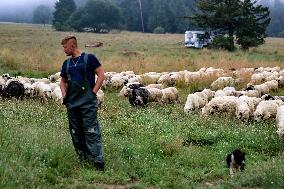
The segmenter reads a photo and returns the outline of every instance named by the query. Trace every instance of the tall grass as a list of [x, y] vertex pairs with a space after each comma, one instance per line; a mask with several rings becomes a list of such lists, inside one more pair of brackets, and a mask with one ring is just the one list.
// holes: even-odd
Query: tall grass
[[[239, 50], [233, 53], [225, 51], [204, 49], [202, 50], [184, 48], [182, 44], [184, 38], [183, 34], [147, 34], [123, 31], [119, 33], [103, 34], [81, 33], [76, 33], [79, 43], [80, 48], [84, 51], [96, 54], [103, 64], [106, 71], [114, 71], [119, 72], [132, 69], [135, 73], [139, 74], [151, 71], [156, 71], [160, 72], [165, 71], [197, 70], [203, 67], [217, 67], [226, 69], [233, 68], [267, 66], [281, 66], [284, 61], [284, 55], [283, 51], [284, 45], [284, 39], [279, 39], [267, 38], [266, 44], [246, 52]], [[1, 44], [0, 51], [1, 72], [8, 71], [19, 70], [19, 67], [23, 73], [28, 72], [31, 70], [39, 72], [50, 73], [54, 73], [60, 70], [62, 63], [66, 57], [60, 44], [62, 38], [69, 33], [55, 31], [49, 27], [26, 25], [0, 24], [0, 40]], [[103, 46], [99, 48], [85, 48], [85, 44], [93, 43], [98, 41], [103, 42]]]

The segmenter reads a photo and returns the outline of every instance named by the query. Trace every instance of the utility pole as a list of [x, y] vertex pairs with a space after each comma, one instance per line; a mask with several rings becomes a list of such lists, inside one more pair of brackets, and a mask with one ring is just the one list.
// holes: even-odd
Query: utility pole
[[144, 32], [144, 25], [143, 18], [142, 7], [141, 0], [138, 0], [140, 9], [141, 22], [142, 28], [143, 34]]

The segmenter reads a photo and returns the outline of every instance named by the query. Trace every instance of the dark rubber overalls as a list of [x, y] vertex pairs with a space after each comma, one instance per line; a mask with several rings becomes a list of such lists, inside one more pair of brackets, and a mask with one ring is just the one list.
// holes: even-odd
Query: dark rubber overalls
[[103, 163], [102, 141], [101, 137], [101, 133], [99, 123], [97, 117], [98, 106], [98, 102], [96, 94], [92, 92], [92, 89], [88, 81], [86, 72], [88, 59], [88, 54], [85, 53], [84, 58], [84, 81], [73, 81], [68, 71], [71, 59], [67, 59], [67, 67], [66, 72], [68, 77], [67, 88], [67, 92], [64, 101], [65, 106], [66, 104], [68, 114], [69, 122], [69, 128], [75, 150], [81, 160], [96, 164], [97, 163]]

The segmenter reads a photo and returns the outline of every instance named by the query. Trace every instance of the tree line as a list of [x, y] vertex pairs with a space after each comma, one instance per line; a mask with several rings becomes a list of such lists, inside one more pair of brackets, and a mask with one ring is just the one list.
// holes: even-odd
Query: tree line
[[77, 7], [75, 2], [72, 0], [61, 0], [55, 3], [55, 10], [53, 14], [53, 26], [58, 30], [67, 30], [74, 29], [78, 31], [81, 31], [86, 28], [91, 28], [96, 31], [100, 31], [104, 29], [120, 29], [132, 31], [156, 32], [165, 33], [163, 32], [176, 33], [184, 32], [187, 28], [191, 26], [191, 22], [183, 18], [185, 15], [189, 15], [195, 2], [194, 0], [89, 0], [83, 5]]
[[[158, 33], [163, 33], [167, 32], [172, 33], [182, 33], [188, 29], [193, 30], [201, 28], [190, 19], [185, 19], [185, 17], [191, 17], [196, 7], [196, 3], [201, 0], [73, 0], [58, 0], [53, 8], [48, 7], [41, 5], [34, 11], [33, 18], [33, 23], [53, 24], [54, 28], [61, 31], [68, 30], [74, 30], [81, 31], [85, 28], [94, 30], [98, 32], [113, 29], [119, 29], [133, 31], [140, 31]], [[269, 8], [271, 21], [266, 30], [268, 36], [284, 37], [284, 14], [282, 14], [282, 10], [284, 10], [284, 2], [280, 0], [275, 0], [274, 4], [270, 4], [265, 0], [251, 0], [251, 2], [256, 2]], [[139, 2], [141, 2], [141, 6], [140, 8]]]

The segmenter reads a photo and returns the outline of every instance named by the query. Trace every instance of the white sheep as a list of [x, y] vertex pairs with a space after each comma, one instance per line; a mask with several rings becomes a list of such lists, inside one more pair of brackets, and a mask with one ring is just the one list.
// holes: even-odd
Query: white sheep
[[168, 103], [179, 102], [179, 98], [178, 91], [175, 87], [167, 87], [169, 88], [162, 89], [163, 96], [162, 97], [161, 101], [162, 103], [166, 103], [166, 104]]
[[131, 91], [132, 91], [129, 87], [129, 86], [134, 84], [135, 85], [141, 85], [141, 86], [143, 85], [138, 82], [134, 82], [132, 83], [128, 83], [124, 86], [123, 87], [120, 91], [119, 94], [119, 96], [124, 97], [128, 97], [129, 96]]
[[260, 96], [265, 94], [269, 93], [269, 88], [266, 84], [262, 83], [264, 84], [255, 85], [254, 84], [253, 89], [257, 90], [260, 94]]
[[244, 91], [239, 91], [241, 95], [247, 96], [250, 97], [260, 97], [260, 94], [258, 90], [248, 90]]
[[34, 94], [34, 91], [35, 89], [32, 85], [31, 83], [26, 83], [24, 84], [25, 94], [27, 96], [31, 96], [31, 98]]
[[146, 73], [142, 74], [141, 78], [143, 79], [141, 80], [151, 83], [157, 83], [161, 75], [161, 73], [151, 72]]
[[190, 72], [186, 70], [184, 72], [184, 79], [185, 83], [192, 83], [198, 81], [202, 78], [203, 75], [205, 75], [204, 71]]
[[201, 91], [201, 92], [205, 93], [207, 95], [208, 99], [206, 100], [210, 101], [215, 95], [215, 91], [210, 90], [212, 89], [206, 89], [206, 88]]
[[261, 99], [261, 98], [252, 97], [244, 96], [240, 96], [238, 102], [236, 106], [236, 110], [235, 114], [237, 118], [243, 121], [248, 121], [250, 117], [252, 117], [255, 110], [255, 107], [260, 103]]
[[231, 77], [219, 77], [218, 79], [214, 81], [211, 85], [211, 87], [213, 90], [222, 89], [227, 86], [234, 86], [235, 84], [235, 80]]
[[100, 108], [104, 102], [104, 93], [100, 88], [97, 93], [96, 93], [98, 101], [98, 104]]
[[282, 105], [284, 105], [284, 102], [281, 100], [271, 100], [267, 101], [261, 101], [258, 105], [254, 113], [254, 117], [255, 121], [259, 121], [268, 119], [269, 118], [275, 118], [277, 113], [277, 108]]
[[59, 86], [55, 87], [53, 91], [51, 93], [51, 98], [57, 102], [61, 103], [62, 105], [63, 101], [63, 98], [61, 90]]
[[208, 97], [205, 93], [199, 92], [197, 92], [193, 94], [189, 94], [186, 101], [184, 108], [184, 112], [186, 113], [190, 113], [188, 112], [193, 111], [201, 108], [205, 106], [208, 102]]
[[150, 84], [145, 87], [149, 88], [153, 88], [162, 89], [164, 88], [162, 84]]
[[36, 88], [35, 88], [39, 97], [44, 98], [42, 99], [46, 100], [48, 100], [46, 99], [51, 97], [51, 93], [52, 91], [50, 86], [48, 86], [50, 85], [42, 82], [39, 82], [36, 86]]
[[148, 101], [151, 102], [159, 102], [161, 103], [162, 101], [163, 93], [161, 89], [149, 87], [146, 86], [145, 88], [147, 89], [149, 93], [149, 97]]
[[284, 106], [279, 106], [277, 109], [276, 121], [277, 127], [277, 133], [280, 139], [284, 139]]
[[215, 97], [205, 105], [202, 109], [202, 114], [205, 115], [210, 115], [224, 113], [224, 112], [235, 113], [236, 109], [236, 105], [238, 101], [238, 98], [234, 96], [225, 96], [223, 97]]
[[58, 72], [53, 75], [48, 76], [48, 79], [52, 82], [58, 81], [60, 77], [61, 72]]
[[283, 87], [284, 85], [284, 77], [282, 75], [280, 76], [275, 80], [278, 81], [278, 85], [279, 87]]
[[157, 83], [159, 84], [163, 84], [165, 86], [173, 86], [175, 85], [177, 80], [176, 79], [176, 78], [171, 76], [171, 73], [166, 73], [168, 74], [160, 75], [162, 76], [158, 79]]
[[4, 89], [6, 85], [5, 86], [6, 81], [1, 77], [0, 78], [0, 91]]
[[263, 84], [267, 85], [268, 89], [270, 90], [268, 91], [277, 91], [278, 89], [278, 81], [275, 80], [271, 80], [266, 82]]

